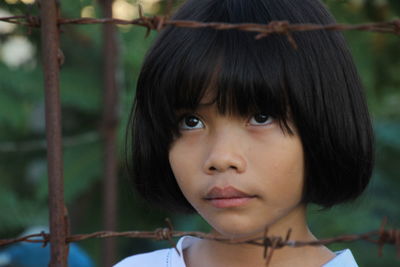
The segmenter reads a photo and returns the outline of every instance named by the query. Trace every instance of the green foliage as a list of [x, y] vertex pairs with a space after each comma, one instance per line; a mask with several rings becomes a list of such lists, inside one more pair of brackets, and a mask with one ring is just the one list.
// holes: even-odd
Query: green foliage
[[[38, 202], [27, 199], [21, 198], [11, 190], [3, 185], [0, 191], [0, 209], [2, 212], [0, 219], [0, 227], [3, 233], [8, 231], [12, 231], [16, 229], [23, 229], [27, 226], [32, 225], [40, 225], [47, 224], [48, 210], [44, 207]], [[4, 212], [8, 212], [5, 215]]]
[[[358, 233], [377, 228], [383, 217], [387, 215], [392, 226], [400, 227], [399, 193], [400, 181], [399, 161], [400, 157], [400, 61], [399, 36], [352, 31], [345, 33], [367, 93], [368, 101], [373, 115], [377, 146], [375, 172], [371, 184], [363, 198], [353, 204], [336, 207], [329, 211], [317, 211], [319, 207], [312, 207], [309, 213], [311, 228], [320, 238], [349, 233]], [[43, 107], [44, 102], [39, 31], [34, 29], [27, 39], [35, 46], [35, 52], [29, 60], [18, 67], [9, 67], [1, 57], [0, 59], [0, 237], [12, 236], [33, 225], [48, 224], [46, 151], [43, 146], [45, 138]], [[65, 59], [61, 74], [61, 95], [63, 115], [65, 198], [71, 215], [72, 232], [92, 232], [101, 229], [101, 202], [102, 195], [101, 182], [103, 171], [103, 154], [99, 131], [102, 109], [102, 33], [100, 25], [62, 26], [61, 46]], [[143, 58], [149, 45], [157, 33], [153, 32], [145, 39], [145, 29], [134, 27], [119, 27], [119, 46], [120, 50], [118, 78], [120, 87], [120, 125], [118, 132], [121, 168], [119, 194], [120, 230], [146, 229], [151, 230], [163, 225], [163, 218], [168, 215], [151, 208], [136, 197], [129, 187], [126, 172], [123, 167], [123, 141], [138, 73]], [[391, 20], [400, 16], [400, 0], [379, 1], [324, 0], [340, 23], [358, 23]], [[376, 256], [375, 247], [361, 243], [334, 245], [332, 249], [351, 248], [361, 266], [396, 266], [393, 248], [385, 250], [386, 257], [380, 259]], [[96, 17], [102, 16], [96, 0], [81, 0], [77, 1], [61, 1], [63, 17], [79, 17], [84, 7], [93, 6]], [[177, 229], [188, 230], [209, 230], [204, 221], [196, 216], [183, 216], [170, 214]], [[121, 256], [170, 244], [121, 239]], [[29, 8], [20, 2], [12, 5], [1, 1], [0, 8], [15, 14], [38, 13], [35, 6]], [[0, 51], [11, 37], [28, 34], [25, 27], [18, 27], [11, 33], [0, 35]], [[100, 257], [98, 240], [82, 243], [96, 258]]]

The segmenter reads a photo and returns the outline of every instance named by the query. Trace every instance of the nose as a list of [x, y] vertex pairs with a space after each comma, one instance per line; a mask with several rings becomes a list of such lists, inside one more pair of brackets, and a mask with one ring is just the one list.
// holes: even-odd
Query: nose
[[206, 160], [205, 160], [203, 169], [206, 174], [212, 174], [224, 172], [232, 170], [238, 173], [243, 173], [246, 169], [246, 161], [243, 155], [243, 152], [240, 146], [240, 138], [233, 133], [228, 133], [226, 132], [214, 137], [211, 141], [209, 145], [210, 146]]

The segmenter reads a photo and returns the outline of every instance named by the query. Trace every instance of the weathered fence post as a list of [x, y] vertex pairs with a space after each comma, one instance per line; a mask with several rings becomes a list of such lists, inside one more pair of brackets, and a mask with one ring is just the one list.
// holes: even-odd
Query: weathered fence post
[[[118, 113], [118, 89], [116, 75], [117, 71], [118, 53], [117, 49], [116, 28], [115, 24], [103, 24], [103, 75], [104, 79], [103, 106], [102, 128], [103, 146], [104, 175], [103, 182], [103, 204], [104, 208], [103, 215], [103, 221], [105, 230], [116, 230], [117, 218], [117, 178], [118, 170], [117, 141]], [[116, 253], [116, 241], [113, 237], [103, 240], [102, 266], [111, 266], [115, 263]], [[99, 0], [102, 6], [104, 17], [108, 18], [112, 18], [112, 6], [113, 0]]]
[[61, 53], [59, 47], [59, 30], [58, 26], [59, 10], [56, 0], [42, 0], [40, 13], [42, 58], [43, 64], [45, 95], [45, 109], [47, 149], [48, 178], [49, 194], [50, 224], [50, 232], [51, 254], [50, 266], [58, 266], [67, 267], [68, 246], [66, 242], [66, 236], [68, 231], [68, 227], [64, 215], [64, 195], [63, 172], [62, 141], [61, 105], [60, 100], [59, 72]]

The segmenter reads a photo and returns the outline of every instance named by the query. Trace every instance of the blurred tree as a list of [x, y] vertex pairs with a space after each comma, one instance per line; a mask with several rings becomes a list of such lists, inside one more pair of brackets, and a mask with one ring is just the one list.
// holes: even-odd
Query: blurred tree
[[[29, 226], [47, 224], [47, 184], [44, 124], [44, 104], [39, 31], [0, 23], [0, 234], [2, 238], [17, 235]], [[353, 31], [345, 33], [365, 86], [375, 126], [377, 146], [375, 173], [371, 185], [363, 198], [355, 203], [334, 208], [330, 211], [320, 212], [316, 207], [310, 209], [310, 220], [312, 228], [320, 238], [347, 233], [357, 233], [377, 228], [383, 216], [388, 216], [392, 226], [400, 227], [399, 193], [400, 183], [399, 175], [400, 149], [400, 55], [399, 36]], [[65, 181], [65, 197], [70, 213], [73, 233], [101, 230], [100, 188], [101, 153], [98, 129], [101, 116], [101, 29], [101, 25], [63, 25], [61, 47], [65, 57], [65, 63], [62, 68], [61, 81], [63, 120]], [[126, 186], [129, 182], [124, 168], [123, 155], [124, 136], [138, 72], [145, 53], [156, 33], [145, 39], [145, 29], [129, 26], [118, 26], [121, 55], [118, 77], [122, 86], [120, 115], [122, 122], [119, 129], [121, 158], [119, 211], [120, 230], [152, 230], [163, 225], [163, 218], [169, 216], [173, 218], [175, 228], [183, 230], [208, 230], [206, 224], [197, 216], [183, 216], [163, 213], [145, 204]], [[398, 18], [400, 13], [400, 0], [324, 0], [340, 23], [360, 23], [370, 21], [385, 21]], [[393, 248], [385, 250], [385, 258], [377, 258], [376, 247], [361, 243], [331, 246], [335, 250], [350, 246], [361, 266], [397, 266]], [[61, 1], [62, 17], [99, 17], [100, 11], [96, 0], [81, 0], [77, 1]], [[5, 0], [0, 3], [0, 16], [27, 14], [38, 14], [38, 9], [33, 0]], [[167, 245], [167, 243], [125, 239], [120, 241], [120, 257]], [[137, 17], [137, 0], [114, 0], [114, 17], [129, 19]], [[156, 0], [142, 0], [145, 12], [149, 14], [164, 12], [167, 5]], [[100, 247], [97, 239], [81, 243], [90, 253], [98, 262]]]

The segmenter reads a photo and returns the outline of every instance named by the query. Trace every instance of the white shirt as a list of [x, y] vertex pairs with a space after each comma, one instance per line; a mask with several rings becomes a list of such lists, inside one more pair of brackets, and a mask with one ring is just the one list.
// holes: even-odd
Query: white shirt
[[[188, 247], [195, 242], [198, 238], [193, 237], [189, 236], [182, 236], [179, 240], [176, 246], [180, 254], [179, 256], [174, 248], [162, 249], [147, 253], [139, 254], [128, 257], [118, 263], [113, 267], [186, 267], [183, 257], [183, 250]], [[358, 266], [350, 250], [346, 249], [341, 251], [335, 252], [336, 256], [331, 260], [321, 267], [358, 267]]]

